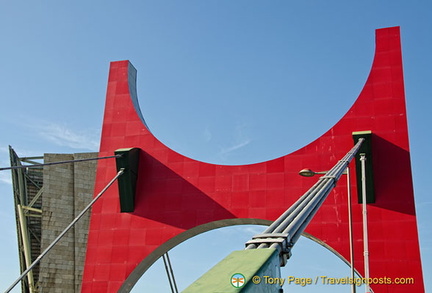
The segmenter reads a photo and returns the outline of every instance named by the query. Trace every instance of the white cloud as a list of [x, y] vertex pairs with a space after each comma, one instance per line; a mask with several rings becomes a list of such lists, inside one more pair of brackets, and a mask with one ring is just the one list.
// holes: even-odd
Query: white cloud
[[220, 152], [221, 155], [225, 155], [232, 152], [237, 150], [249, 144], [252, 141], [249, 139], [245, 139], [244, 141], [238, 142], [238, 143], [226, 148], [222, 148]]
[[253, 235], [262, 234], [263, 232], [267, 227], [268, 226], [254, 225], [252, 226], [245, 226], [247, 227], [243, 228], [245, 232], [251, 235]]
[[9, 151], [8, 147], [4, 146], [4, 144], [1, 144], [0, 149], [0, 153], [3, 153], [8, 154], [9, 152]]
[[209, 129], [210, 128], [206, 127], [203, 133], [203, 135], [205, 142], [209, 142], [212, 138], [212, 134]]
[[69, 147], [75, 149], [82, 149], [94, 151], [97, 151], [99, 147], [99, 139], [98, 135], [89, 131], [81, 131], [79, 132], [71, 129], [65, 126], [54, 123], [47, 123], [36, 126], [37, 131], [41, 137], [60, 146], [64, 146]]
[[[0, 167], [8, 167], [10, 164], [8, 159], [9, 155], [9, 149], [3, 145], [1, 146], [0, 147]], [[4, 171], [0, 171], [0, 182], [8, 184], [12, 184], [11, 174], [10, 171], [2, 170]]]
[[0, 172], [0, 182], [5, 183], [11, 185], [12, 183], [11, 175], [10, 172], [9, 172], [4, 171]]
[[246, 125], [244, 124], [240, 124], [235, 127], [235, 135], [233, 144], [227, 147], [222, 147], [219, 152], [219, 156], [223, 159], [227, 159], [226, 158], [229, 154], [238, 150], [246, 146], [251, 143], [252, 140], [246, 135]]

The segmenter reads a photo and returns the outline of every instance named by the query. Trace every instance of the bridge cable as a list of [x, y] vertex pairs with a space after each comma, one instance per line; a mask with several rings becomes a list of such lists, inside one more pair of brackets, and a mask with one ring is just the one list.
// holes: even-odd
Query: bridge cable
[[120, 154], [118, 155], [108, 156], [102, 157], [98, 157], [81, 159], [71, 160], [44, 163], [28, 165], [21, 165], [6, 167], [2, 167], [1, 166], [0, 171], [7, 170], [11, 170], [29, 168], [39, 168], [39, 167], [55, 165], [61, 164], [74, 163], [89, 161], [105, 159], [113, 158], [117, 158], [123, 156]]
[[163, 259], [168, 278], [172, 293], [178, 293], [178, 290], [174, 276], [174, 275], [171, 263], [169, 257], [168, 252], [162, 255]]

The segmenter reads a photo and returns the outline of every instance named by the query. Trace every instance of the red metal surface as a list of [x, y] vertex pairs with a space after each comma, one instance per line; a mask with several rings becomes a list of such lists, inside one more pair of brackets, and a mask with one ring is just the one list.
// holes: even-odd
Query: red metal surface
[[[249, 219], [274, 220], [318, 179], [300, 177], [297, 172], [306, 167], [316, 170], [326, 170], [335, 164], [353, 145], [352, 132], [369, 130], [373, 132], [373, 157], [376, 203], [368, 205], [370, 269], [371, 277], [394, 281], [398, 278], [414, 278], [414, 285], [384, 284], [370, 285], [375, 292], [424, 292], [414, 203], [410, 161], [399, 27], [381, 29], [376, 31], [376, 50], [371, 72], [363, 89], [355, 103], [342, 119], [327, 132], [311, 143], [295, 152], [273, 160], [256, 164], [236, 166], [213, 165], [188, 158], [168, 148], [149, 132], [133, 102], [135, 89], [135, 70], [128, 61], [112, 62], [110, 68], [100, 151], [101, 156], [112, 155], [117, 148], [136, 147], [142, 149], [137, 190], [136, 207], [133, 213], [119, 213], [118, 189], [112, 187], [92, 209], [87, 252], [82, 288], [82, 292], [117, 292], [121, 287], [126, 289], [125, 280], [130, 283], [134, 272], [143, 271], [164, 251], [163, 245], [174, 239], [181, 239], [183, 232], [201, 225], [224, 219]], [[325, 242], [344, 257], [349, 260], [349, 248], [346, 188], [345, 180], [341, 180], [305, 231]], [[352, 187], [356, 269], [363, 274], [362, 231], [362, 219], [361, 206], [357, 202], [355, 181]], [[95, 192], [99, 191], [116, 173], [115, 161], [101, 160], [98, 164]]]

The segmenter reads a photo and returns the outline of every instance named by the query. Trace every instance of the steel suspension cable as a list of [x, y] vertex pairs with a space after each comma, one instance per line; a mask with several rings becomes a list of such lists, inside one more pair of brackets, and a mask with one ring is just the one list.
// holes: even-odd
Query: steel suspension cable
[[174, 275], [168, 252], [162, 255], [169, 282], [172, 293], [178, 293], [178, 290], [174, 276]]
[[82, 159], [70, 160], [54, 162], [43, 163], [37, 164], [27, 165], [23, 165], [4, 167], [0, 167], [0, 171], [7, 170], [11, 170], [29, 168], [39, 168], [39, 167], [55, 165], [61, 164], [74, 163], [89, 161], [105, 159], [122, 157], [121, 153], [120, 155], [107, 156], [101, 157], [88, 158]]

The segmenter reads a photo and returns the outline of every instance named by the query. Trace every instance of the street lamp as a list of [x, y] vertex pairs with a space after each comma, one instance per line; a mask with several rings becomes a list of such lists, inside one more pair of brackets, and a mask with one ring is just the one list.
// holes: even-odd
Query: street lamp
[[[355, 275], [354, 268], [354, 258], [353, 243], [352, 222], [352, 218], [351, 195], [351, 187], [349, 167], [347, 166], [345, 171], [341, 174], [343, 174], [347, 175], [348, 208], [349, 233], [350, 243], [350, 261], [351, 275], [352, 283], [351, 292], [354, 293], [356, 292], [356, 289], [354, 279]], [[324, 171], [316, 172], [308, 168], [306, 168], [299, 171], [299, 175], [305, 177], [313, 177], [314, 175], [321, 174], [325, 174], [328, 172]]]
[[312, 169], [306, 168], [299, 171], [299, 175], [303, 176], [304, 177], [312, 177], [317, 174], [324, 174], [327, 172], [317, 172], [310, 170]]

